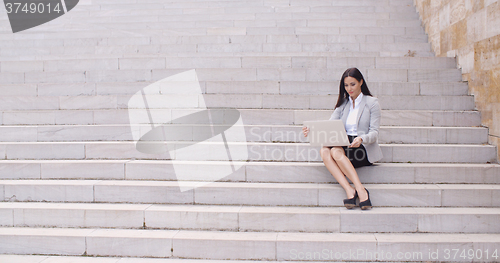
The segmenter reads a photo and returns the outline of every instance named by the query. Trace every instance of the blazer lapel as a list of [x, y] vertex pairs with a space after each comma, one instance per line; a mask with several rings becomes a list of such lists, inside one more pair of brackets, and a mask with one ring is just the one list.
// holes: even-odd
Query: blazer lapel
[[[349, 100], [347, 100], [347, 102], [344, 106], [342, 117], [341, 117], [345, 128], [346, 125], [346, 121], [350, 110], [349, 104]], [[347, 107], [347, 111], [346, 109]]]
[[365, 108], [366, 100], [366, 95], [363, 94], [363, 98], [361, 100], [358, 111], [357, 116], [356, 122], [358, 125], [359, 121], [359, 120], [364, 108]]

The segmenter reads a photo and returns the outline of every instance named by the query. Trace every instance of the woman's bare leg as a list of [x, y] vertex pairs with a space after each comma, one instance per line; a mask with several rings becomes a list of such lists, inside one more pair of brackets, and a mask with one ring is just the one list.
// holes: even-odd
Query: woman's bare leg
[[360, 201], [364, 201], [368, 199], [368, 195], [364, 187], [361, 183], [359, 179], [358, 175], [350, 160], [346, 156], [343, 148], [339, 146], [331, 147], [331, 155], [339, 168], [342, 172], [344, 174], [349, 178], [354, 185], [359, 197]]
[[332, 157], [331, 152], [329, 147], [323, 147], [320, 152], [324, 163], [326, 167], [337, 181], [343, 188], [346, 192], [347, 196], [347, 198], [351, 198], [354, 197], [355, 191], [355, 190], [350, 184], [347, 180], [343, 172], [342, 172], [337, 164]]

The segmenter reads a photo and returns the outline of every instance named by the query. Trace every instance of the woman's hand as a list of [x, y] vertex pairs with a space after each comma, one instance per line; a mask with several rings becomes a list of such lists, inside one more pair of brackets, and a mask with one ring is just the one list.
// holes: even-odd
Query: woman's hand
[[310, 130], [307, 126], [303, 126], [302, 130], [305, 137], [307, 137]]
[[360, 146], [362, 142], [363, 141], [361, 137], [358, 137], [354, 138], [354, 139], [350, 146], [347, 147], [349, 148], [355, 148], [360, 147]]

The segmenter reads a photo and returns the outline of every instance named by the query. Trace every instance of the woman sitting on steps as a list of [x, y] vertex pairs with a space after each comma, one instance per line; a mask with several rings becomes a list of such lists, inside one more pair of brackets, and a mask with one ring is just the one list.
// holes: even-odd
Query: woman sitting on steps
[[[343, 74], [340, 83], [338, 100], [330, 120], [338, 119], [342, 119], [351, 145], [347, 147], [345, 146], [324, 146], [321, 150], [321, 157], [326, 167], [346, 192], [347, 199], [344, 199], [344, 206], [349, 209], [356, 207], [356, 200], [359, 196], [359, 205], [362, 210], [367, 209], [372, 207], [368, 191], [361, 183], [355, 168], [364, 166], [368, 166], [379, 160], [383, 157], [378, 141], [378, 131], [380, 126], [381, 110], [377, 98], [372, 96], [360, 71], [356, 68], [349, 68]], [[309, 128], [304, 126], [302, 129], [305, 137], [309, 132]], [[346, 178], [346, 175], [354, 185], [354, 189], [350, 184]]]

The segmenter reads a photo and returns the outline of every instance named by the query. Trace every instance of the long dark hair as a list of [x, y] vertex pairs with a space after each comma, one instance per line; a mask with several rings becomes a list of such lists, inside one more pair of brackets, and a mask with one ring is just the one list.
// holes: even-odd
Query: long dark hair
[[344, 81], [346, 77], [352, 77], [359, 81], [363, 80], [363, 82], [361, 86], [361, 92], [365, 95], [372, 96], [368, 88], [365, 80], [361, 72], [356, 68], [348, 68], [343, 74], [340, 83], [339, 90], [339, 94], [337, 103], [335, 107], [336, 108], [343, 104], [345, 100], [347, 100], [349, 96], [345, 89], [345, 85]]

